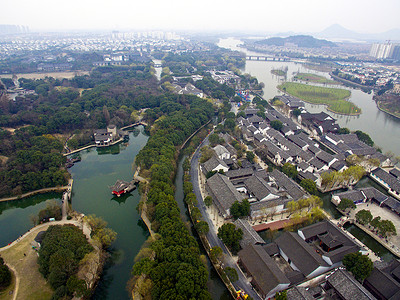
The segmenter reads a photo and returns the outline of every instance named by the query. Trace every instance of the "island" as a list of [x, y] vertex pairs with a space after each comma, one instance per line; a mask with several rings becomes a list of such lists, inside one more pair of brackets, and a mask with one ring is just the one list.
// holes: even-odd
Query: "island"
[[349, 115], [357, 115], [361, 114], [361, 109], [353, 103], [347, 100], [350, 96], [350, 91], [344, 89], [334, 88], [329, 88], [298, 83], [291, 82], [287, 82], [278, 86], [278, 89], [289, 94], [299, 98], [309, 103], [316, 104], [326, 105], [328, 110], [338, 114]]

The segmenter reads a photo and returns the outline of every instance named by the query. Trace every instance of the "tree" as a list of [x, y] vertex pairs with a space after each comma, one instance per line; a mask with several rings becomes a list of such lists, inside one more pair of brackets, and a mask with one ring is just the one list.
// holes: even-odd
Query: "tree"
[[280, 121], [278, 120], [274, 120], [270, 122], [270, 126], [274, 129], [280, 131], [282, 129], [283, 125], [284, 124]]
[[246, 151], [246, 157], [249, 162], [252, 163], [254, 162], [255, 155], [254, 154], [252, 151]]
[[301, 110], [297, 108], [295, 108], [292, 112], [293, 116], [297, 117], [301, 115]]
[[316, 184], [313, 180], [306, 178], [307, 179], [303, 179], [300, 183], [300, 187], [301, 185], [308, 193], [316, 195], [318, 191], [317, 190]]
[[342, 262], [348, 271], [352, 273], [355, 278], [361, 282], [363, 282], [365, 278], [367, 278], [370, 274], [373, 268], [373, 264], [371, 260], [368, 256], [364, 255], [363, 255], [359, 252], [355, 252], [357, 253], [350, 253], [344, 256]]
[[379, 223], [378, 227], [380, 234], [386, 237], [389, 233], [390, 234], [396, 235], [397, 234], [396, 229], [392, 221], [388, 220], [383, 220]]
[[225, 267], [224, 272], [225, 270], [226, 275], [227, 275], [231, 282], [234, 282], [238, 280], [238, 275], [236, 269], [235, 269], [231, 267]]
[[209, 231], [209, 226], [207, 222], [203, 221], [200, 221], [196, 223], [195, 226], [196, 229], [200, 236], [201, 235], [206, 235]]
[[293, 200], [287, 203], [287, 208], [289, 212], [289, 216], [291, 215], [298, 210], [299, 210], [299, 203]]
[[98, 230], [97, 230], [93, 236], [94, 239], [98, 240], [101, 244], [103, 248], [109, 248], [114, 241], [116, 240], [117, 234], [115, 231], [109, 228], [103, 228]]
[[339, 134], [349, 134], [350, 132], [351, 131], [347, 128], [343, 127], [344, 128], [339, 128], [338, 133]]
[[11, 282], [11, 278], [12, 278], [11, 272], [8, 267], [8, 266], [4, 264], [4, 260], [0, 257], [0, 289], [3, 289], [9, 286]]
[[217, 236], [222, 240], [224, 244], [228, 246], [235, 255], [240, 249], [240, 245], [239, 243], [243, 236], [243, 232], [240, 228], [236, 229], [236, 226], [232, 223], [225, 223], [218, 229], [218, 233]]
[[365, 225], [369, 224], [372, 220], [373, 217], [370, 211], [368, 210], [361, 210], [357, 212], [355, 216], [357, 221], [361, 224], [364, 225]]
[[344, 211], [349, 208], [351, 209], [355, 209], [356, 207], [356, 206], [353, 201], [346, 198], [343, 198], [337, 207], [340, 210]]
[[212, 204], [213, 203], [212, 198], [211, 196], [207, 196], [204, 198], [204, 202], [207, 207], [210, 207]]
[[359, 140], [372, 147], [373, 145], [374, 147], [374, 143], [370, 136], [366, 133], [365, 133], [360, 130], [358, 130], [354, 132], [357, 136]]
[[230, 209], [230, 212], [234, 219], [239, 219], [237, 218], [248, 216], [250, 213], [250, 205], [247, 199], [245, 199], [241, 202], [240, 202], [237, 200], [233, 203]]
[[216, 260], [222, 257], [223, 252], [221, 248], [217, 246], [215, 246], [210, 249], [210, 258], [215, 261]]
[[200, 149], [201, 153], [201, 155], [200, 162], [203, 163], [209, 160], [214, 154], [215, 153], [214, 150], [207, 146], [205, 146]]
[[379, 227], [380, 222], [381, 218], [380, 216], [373, 218], [371, 222], [370, 221], [370, 225], [374, 227], [376, 229], [380, 228]]
[[275, 296], [275, 300], [286, 300], [287, 298], [287, 293], [285, 289], [284, 291], [278, 292], [276, 292]]
[[285, 163], [282, 168], [283, 173], [285, 173], [288, 177], [295, 178], [297, 176], [298, 172], [296, 168], [293, 164], [289, 163]]
[[212, 147], [213, 147], [219, 143], [220, 139], [218, 135], [219, 134], [214, 133], [209, 136], [209, 141]]

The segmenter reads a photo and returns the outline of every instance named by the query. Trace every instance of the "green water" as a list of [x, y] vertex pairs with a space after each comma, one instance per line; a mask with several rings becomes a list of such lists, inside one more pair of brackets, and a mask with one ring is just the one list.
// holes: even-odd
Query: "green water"
[[21, 235], [27, 232], [34, 225], [31, 221], [31, 216], [37, 216], [41, 209], [45, 208], [47, 200], [57, 200], [61, 205], [61, 194], [57, 193], [46, 193], [48, 194], [39, 195], [19, 200], [0, 203], [0, 228], [2, 228], [0, 236], [0, 248], [15, 240]]
[[95, 292], [94, 299], [129, 299], [129, 295], [126, 289], [126, 284], [129, 278], [134, 259], [148, 235], [147, 228], [143, 226], [142, 222], [136, 208], [140, 198], [137, 190], [125, 196], [118, 198], [112, 196], [109, 186], [113, 185], [118, 179], [129, 181], [132, 179], [134, 171], [131, 167], [135, 157], [147, 141], [148, 137], [144, 134], [143, 127], [139, 127], [140, 130], [130, 134], [130, 141], [126, 144], [121, 144], [106, 148], [100, 149], [93, 148], [80, 153], [82, 161], [74, 165], [70, 170], [74, 180], [72, 202], [73, 209], [84, 214], [94, 214], [101, 217], [108, 222], [108, 226], [117, 232], [118, 236], [112, 247], [111, 257], [106, 266], [98, 287]]

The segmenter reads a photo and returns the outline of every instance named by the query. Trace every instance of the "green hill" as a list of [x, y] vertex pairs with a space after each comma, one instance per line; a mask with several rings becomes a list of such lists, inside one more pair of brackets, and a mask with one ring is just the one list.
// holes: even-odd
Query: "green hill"
[[298, 46], [299, 47], [311, 48], [332, 47], [336, 47], [338, 46], [334, 43], [326, 40], [321, 39], [317, 39], [311, 36], [305, 35], [297, 35], [295, 36], [291, 36], [286, 38], [274, 37], [263, 40], [257, 41], [256, 40], [255, 44], [260, 45], [283, 46], [288, 43], [294, 44]]

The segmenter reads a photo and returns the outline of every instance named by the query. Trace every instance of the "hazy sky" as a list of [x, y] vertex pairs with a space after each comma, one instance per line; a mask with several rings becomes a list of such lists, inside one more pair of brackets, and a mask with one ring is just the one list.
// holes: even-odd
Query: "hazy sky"
[[233, 0], [229, 1], [221, 0], [118, 0], [63, 0], [1, 0], [1, 13], [0, 24], [7, 24], [28, 25], [32, 31], [39, 30], [96, 29], [156, 29], [221, 30], [261, 31], [265, 32], [276, 31], [318, 32], [333, 24], [337, 23], [349, 29], [360, 32], [378, 33], [394, 28], [400, 28], [400, 0], [274, 0], [249, 0], [241, 1]]

